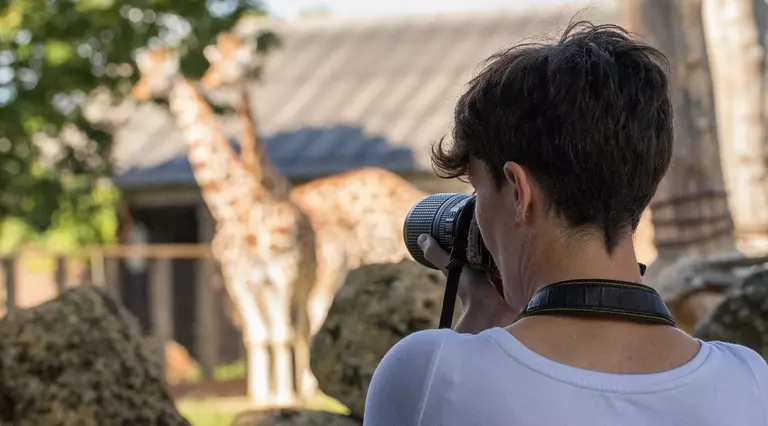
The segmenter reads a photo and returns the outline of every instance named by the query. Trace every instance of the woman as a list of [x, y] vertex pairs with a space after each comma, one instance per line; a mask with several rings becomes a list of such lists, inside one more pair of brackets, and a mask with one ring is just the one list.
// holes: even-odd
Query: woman
[[[483, 238], [500, 271], [504, 296], [500, 296], [488, 276], [465, 268], [458, 288], [464, 312], [454, 330], [430, 330], [412, 334], [393, 347], [379, 365], [370, 385], [364, 419], [364, 425], [520, 425], [715, 425], [768, 426], [768, 365], [754, 351], [737, 345], [698, 341], [673, 326], [615, 319], [544, 315], [514, 320], [535, 292], [554, 283], [583, 279], [642, 283], [631, 236], [669, 165], [672, 151], [672, 111], [662, 53], [630, 39], [622, 28], [578, 23], [569, 27], [558, 43], [519, 45], [493, 56], [456, 105], [453, 146], [436, 145], [432, 159], [443, 177], [466, 176], [476, 192], [476, 216]], [[448, 255], [426, 234], [419, 239], [426, 257], [433, 265], [448, 265]]]

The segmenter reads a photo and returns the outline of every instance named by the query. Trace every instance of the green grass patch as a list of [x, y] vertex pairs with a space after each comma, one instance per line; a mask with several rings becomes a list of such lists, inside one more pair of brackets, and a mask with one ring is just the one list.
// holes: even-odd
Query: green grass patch
[[[244, 360], [240, 360], [229, 364], [221, 364], [214, 367], [212, 379], [218, 381], [225, 381], [243, 379], [247, 377], [246, 364]], [[199, 364], [193, 360], [193, 364], [189, 373], [186, 377], [182, 377], [171, 379], [171, 383], [175, 384], [181, 382], [195, 382], [203, 380], [202, 372]]]
[[220, 381], [233, 380], [247, 377], [246, 364], [245, 360], [240, 360], [233, 363], [219, 365], [214, 368], [213, 375], [215, 380]]
[[193, 399], [178, 401], [177, 406], [182, 415], [190, 422], [192, 426], [230, 426], [236, 415], [241, 412], [247, 411], [249, 407], [249, 403], [247, 398], [220, 398], [216, 399]]
[[[250, 406], [248, 399], [244, 397], [236, 398], [216, 398], [194, 399], [184, 399], [176, 402], [178, 408], [182, 415], [185, 416], [192, 426], [230, 426], [236, 415], [249, 410]], [[324, 394], [320, 394], [317, 398], [308, 404], [308, 408], [314, 410], [332, 412], [342, 414], [349, 414], [349, 410], [342, 404], [338, 401]]]

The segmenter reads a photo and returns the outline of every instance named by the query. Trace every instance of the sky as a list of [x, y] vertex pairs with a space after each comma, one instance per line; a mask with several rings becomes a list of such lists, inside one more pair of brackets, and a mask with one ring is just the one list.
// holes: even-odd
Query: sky
[[271, 13], [279, 17], [289, 19], [295, 18], [302, 11], [322, 7], [330, 9], [335, 15], [344, 16], [363, 16], [403, 14], [445, 12], [500, 9], [525, 5], [545, 5], [574, 3], [585, 0], [264, 0]]

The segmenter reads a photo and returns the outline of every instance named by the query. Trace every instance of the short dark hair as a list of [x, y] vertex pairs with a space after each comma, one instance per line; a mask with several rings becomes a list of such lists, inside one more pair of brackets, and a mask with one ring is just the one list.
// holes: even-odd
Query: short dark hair
[[463, 177], [468, 171], [470, 156], [483, 161], [500, 190], [505, 181], [503, 166], [507, 161], [514, 161], [528, 168], [545, 193], [549, 209], [559, 214], [573, 230], [588, 229], [602, 230], [607, 251], [612, 253], [623, 234], [634, 232], [644, 210], [651, 200], [671, 160], [673, 140], [672, 111], [666, 72], [669, 66], [663, 54], [651, 46], [632, 39], [627, 31], [617, 25], [597, 25], [582, 21], [569, 24], [559, 41], [550, 44], [538, 43], [520, 44], [491, 56], [480, 73], [469, 82], [468, 88], [456, 104], [453, 143], [449, 145], [443, 140], [433, 146], [432, 159], [437, 174], [445, 178]]

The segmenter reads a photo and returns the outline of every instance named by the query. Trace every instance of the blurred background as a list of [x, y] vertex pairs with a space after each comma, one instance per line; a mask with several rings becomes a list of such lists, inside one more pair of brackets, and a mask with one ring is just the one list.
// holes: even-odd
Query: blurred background
[[[673, 165], [635, 235], [639, 261], [652, 265], [646, 280], [663, 294], [684, 330], [693, 333], [741, 306], [745, 277], [761, 273], [768, 258], [768, 77], [766, 54], [768, 7], [765, 0], [205, 0], [3, 0], [0, 17], [0, 318], [0, 351], [22, 353], [51, 333], [65, 339], [69, 328], [53, 329], [41, 319], [71, 302], [59, 295], [85, 287], [96, 287], [116, 301], [159, 362], [163, 385], [177, 408], [193, 425], [229, 425], [238, 413], [286, 406], [339, 413], [360, 424], [359, 407], [312, 363], [313, 376], [300, 367], [309, 360], [305, 345], [327, 329], [335, 294], [350, 285], [356, 269], [410, 260], [402, 241], [402, 221], [411, 205], [429, 192], [468, 192], [466, 183], [435, 178], [429, 159], [430, 146], [451, 133], [452, 109], [463, 88], [489, 54], [522, 41], [552, 40], [574, 18], [625, 26], [669, 56], [676, 116], [676, 145]], [[259, 273], [273, 260], [268, 253], [256, 262], [251, 245], [285, 227], [276, 204], [290, 204], [307, 217], [312, 229], [288, 245], [338, 273], [324, 285], [320, 278], [271, 283], [286, 290], [265, 297]], [[768, 356], [768, 304], [751, 303], [743, 325], [725, 323], [717, 330], [736, 330], [719, 338], [748, 345]], [[277, 305], [291, 335], [289, 366], [282, 364], [274, 321], [259, 333], [255, 318]], [[12, 408], [0, 408], [9, 424], [24, 424]], [[20, 395], [18, 384], [0, 383], [0, 394]], [[407, 333], [437, 325], [439, 301], [432, 324], [410, 325]], [[23, 361], [17, 355], [1, 358], [6, 370]], [[311, 325], [302, 347], [300, 320], [304, 315]], [[269, 346], [262, 365], [256, 356], [258, 343]], [[229, 211], [261, 211], [258, 221]], [[768, 301], [768, 279], [762, 278], [759, 296]], [[286, 308], [294, 294], [304, 294], [303, 302]], [[343, 355], [334, 355], [330, 365], [344, 365]], [[273, 263], [287, 272], [299, 266]], [[20, 405], [21, 398], [0, 399]]]

